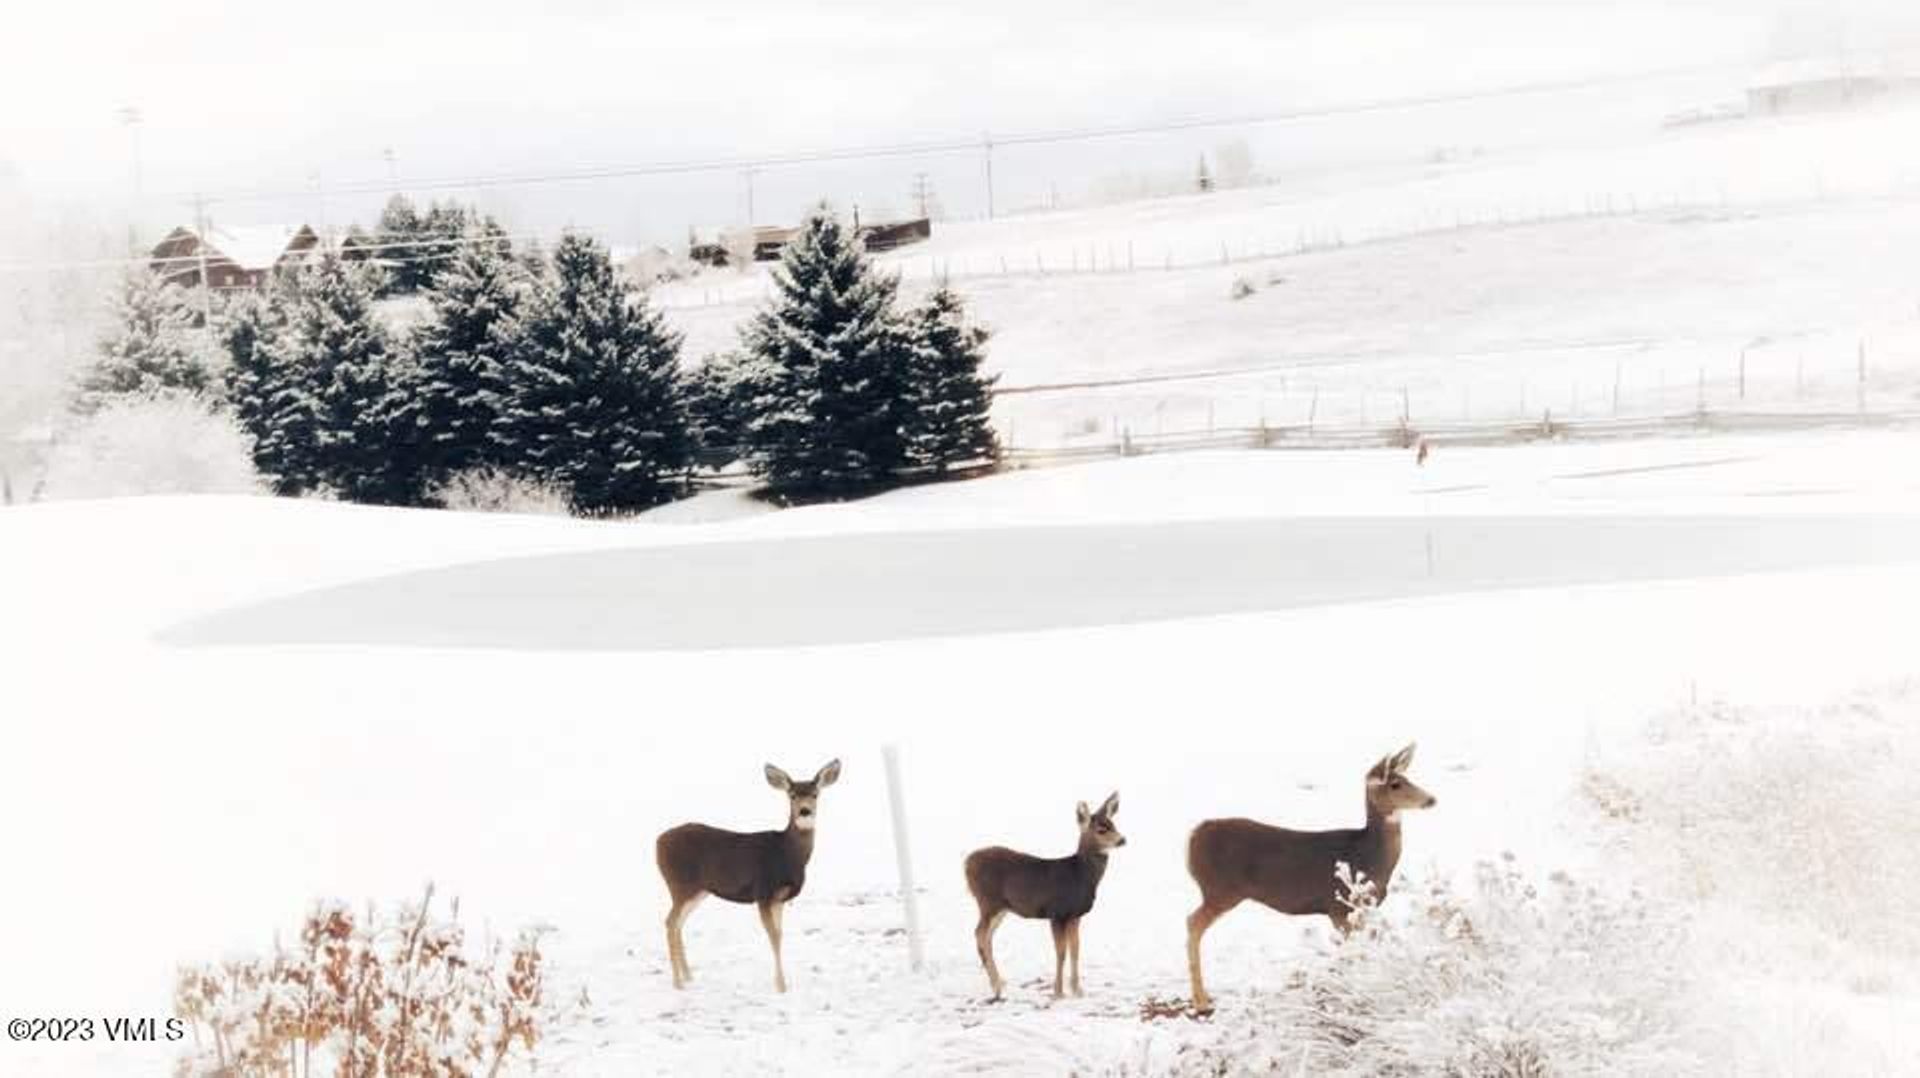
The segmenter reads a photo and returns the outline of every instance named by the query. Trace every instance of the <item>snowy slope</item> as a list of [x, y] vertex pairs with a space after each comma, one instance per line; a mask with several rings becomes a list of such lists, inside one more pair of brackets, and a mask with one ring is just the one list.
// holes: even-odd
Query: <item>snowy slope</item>
[[[949, 273], [996, 335], [990, 361], [1008, 388], [1208, 372], [1206, 380], [1000, 398], [1000, 427], [1017, 445], [1111, 444], [1123, 428], [1137, 434], [1268, 423], [1392, 423], [1405, 409], [1417, 420], [1688, 412], [1704, 400], [1716, 408], [1845, 408], [1910, 406], [1920, 392], [1920, 326], [1913, 282], [1920, 267], [1920, 164], [1911, 109], [1650, 134], [1644, 141], [1527, 157], [1500, 157], [1400, 174], [1345, 174], [1289, 185], [945, 226], [931, 243], [880, 259], [905, 275], [908, 296]], [[747, 275], [706, 275], [656, 290], [695, 357], [735, 346], [737, 326], [767, 290], [764, 265]], [[1252, 296], [1230, 298], [1236, 279], [1253, 285]], [[1868, 383], [1856, 385], [1864, 341]]]
[[[1408, 825], [1409, 863], [1448, 874], [1509, 849], [1533, 866], [1584, 865], [1594, 854], [1571, 836], [1565, 802], [1592, 747], [1622, 745], [1655, 710], [1695, 697], [1810, 704], [1909, 675], [1920, 616], [1920, 564], [1860, 555], [1914, 529], [1913, 436], [1864, 435], [1445, 452], [1417, 470], [1404, 454], [1203, 455], [1027, 473], [725, 523], [589, 525], [246, 499], [162, 499], [39, 506], [0, 513], [10, 745], [0, 775], [14, 858], [39, 878], [0, 897], [1, 1010], [163, 1012], [172, 962], [262, 946], [315, 896], [399, 899], [430, 878], [496, 932], [536, 920], [561, 926], [552, 953], [574, 1015], [547, 1045], [548, 1074], [956, 1072], [1014, 1065], [1048, 1073], [1166, 1062], [1177, 1044], [1206, 1030], [1136, 1021], [1144, 997], [1182, 994], [1179, 923], [1192, 898], [1178, 854], [1186, 827], [1208, 814], [1251, 813], [1305, 827], [1352, 823], [1365, 764], [1411, 738], [1423, 743], [1417, 772], [1443, 806]], [[541, 627], [570, 638], [646, 599], [625, 579], [618, 609], [569, 556], [661, 557], [745, 545], [767, 560], [798, 548], [769, 538], [979, 534], [943, 555], [956, 570], [992, 576], [1046, 523], [1186, 524], [1203, 553], [1212, 521], [1412, 528], [1429, 515], [1465, 525], [1491, 513], [1552, 526], [1562, 562], [1528, 588], [1482, 592], [1471, 579], [1423, 598], [1388, 564], [1372, 600], [1096, 625], [1078, 622], [971, 635], [700, 651], [541, 646]], [[758, 775], [764, 759], [807, 770], [838, 754], [847, 777], [829, 793], [809, 890], [787, 917], [791, 996], [774, 999], [761, 932], [750, 912], [710, 902], [688, 929], [697, 988], [678, 995], [667, 984], [651, 836], [687, 818], [740, 827], [776, 825], [782, 806]], [[1072, 803], [1118, 789], [1128, 836], [1085, 933], [1088, 999], [1049, 1006], [1034, 983], [1047, 965], [1045, 932], [1021, 923], [1002, 928], [1001, 961], [1015, 985], [1010, 1003], [986, 1009], [957, 865], [967, 849], [993, 841], [1054, 853], [1072, 842]], [[155, 638], [324, 596], [392, 595], [383, 577], [498, 565], [550, 568], [535, 594], [565, 601], [526, 609], [514, 646], [390, 648], [378, 607], [349, 601], [326, 642], [234, 647]], [[1325, 931], [1242, 910], [1210, 937], [1211, 974], [1229, 1009], [1272, 989]], [[1784, 535], [1762, 516], [1817, 537], [1768, 567], [1715, 560], [1716, 532], [1641, 551], [1637, 583], [1581, 583], [1566, 567], [1632, 552], [1613, 541], [1624, 521], [1718, 520], [1754, 544]], [[923, 976], [905, 971], [878, 747], [902, 746], [931, 966]], [[0, 1069], [22, 1073], [151, 1073], [167, 1051], [0, 1047]], [[924, 596], [855, 560], [821, 572], [853, 602], [905, 610]], [[776, 593], [715, 581], [702, 599], [739, 620], [797, 618]], [[1245, 559], [1180, 560], [1178, 549], [1153, 554], [1168, 573], [1246, 575]], [[1890, 1049], [1891, 1026], [1866, 1020], [1844, 1027], [1863, 1055]], [[1879, 1000], [1890, 1016], [1912, 1015], [1914, 997], [1899, 979]]]

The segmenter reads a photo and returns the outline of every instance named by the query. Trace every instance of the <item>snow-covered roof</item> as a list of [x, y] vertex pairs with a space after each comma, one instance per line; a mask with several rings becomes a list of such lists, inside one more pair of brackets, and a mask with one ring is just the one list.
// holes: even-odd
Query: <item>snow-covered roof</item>
[[230, 227], [216, 226], [209, 230], [207, 238], [210, 247], [244, 270], [270, 270], [277, 264], [295, 238], [307, 226], [301, 225], [257, 225]]

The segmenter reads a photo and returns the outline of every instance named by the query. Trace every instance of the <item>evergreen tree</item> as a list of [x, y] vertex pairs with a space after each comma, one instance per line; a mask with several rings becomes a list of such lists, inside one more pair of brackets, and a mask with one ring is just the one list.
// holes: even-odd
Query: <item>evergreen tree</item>
[[745, 423], [753, 404], [753, 380], [749, 365], [758, 361], [739, 353], [723, 353], [707, 357], [701, 364], [681, 372], [681, 394], [686, 405], [691, 431], [700, 464], [714, 468], [724, 467], [741, 458]]
[[672, 496], [672, 477], [688, 467], [692, 447], [677, 374], [679, 338], [656, 312], [619, 280], [605, 249], [591, 239], [569, 234], [555, 247], [552, 269], [537, 285], [519, 324], [513, 357], [505, 364], [506, 401], [495, 439], [504, 467], [520, 475], [566, 488], [578, 513], [601, 514], [648, 507]]
[[753, 403], [743, 429], [751, 463], [774, 490], [839, 492], [863, 489], [888, 479], [909, 461], [902, 429], [907, 412], [906, 384], [908, 349], [893, 314], [896, 282], [873, 271], [851, 234], [824, 208], [811, 216], [784, 250], [775, 278], [777, 293], [771, 305], [757, 314], [742, 333], [745, 350], [758, 361], [748, 368]]
[[427, 278], [423, 244], [427, 234], [425, 220], [409, 198], [396, 193], [383, 208], [376, 231], [378, 242], [378, 260], [388, 268], [385, 292], [393, 294], [411, 294], [421, 288]]
[[140, 268], [127, 274], [115, 299], [114, 330], [101, 344], [99, 359], [81, 378], [74, 406], [83, 415], [95, 411], [114, 397], [172, 392], [202, 395], [215, 387], [213, 369], [199, 350], [193, 323], [196, 317], [183, 290]]
[[503, 366], [515, 346], [513, 334], [527, 286], [522, 270], [495, 245], [469, 241], [455, 251], [426, 294], [432, 315], [411, 337], [408, 377], [390, 412], [397, 449], [416, 460], [426, 485], [434, 486], [455, 472], [494, 461], [492, 434], [502, 418]]
[[300, 373], [306, 393], [317, 403], [319, 423], [314, 448], [323, 482], [346, 499], [377, 504], [418, 504], [424, 480], [419, 462], [395, 434], [395, 419], [404, 387], [415, 381], [407, 369], [408, 355], [394, 348], [374, 314], [375, 278], [328, 251], [297, 276], [288, 324], [289, 361]]
[[999, 452], [990, 417], [994, 379], [981, 373], [989, 332], [968, 320], [962, 299], [943, 284], [906, 318], [906, 334], [912, 348], [911, 410], [906, 430], [912, 464], [941, 475], [953, 464], [994, 458]]
[[288, 295], [277, 289], [264, 295], [246, 295], [230, 306], [219, 338], [230, 359], [224, 374], [226, 395], [242, 428], [250, 436], [255, 467], [276, 494], [296, 496], [320, 489], [325, 483], [319, 449], [324, 410], [304, 370], [294, 361], [287, 333]]

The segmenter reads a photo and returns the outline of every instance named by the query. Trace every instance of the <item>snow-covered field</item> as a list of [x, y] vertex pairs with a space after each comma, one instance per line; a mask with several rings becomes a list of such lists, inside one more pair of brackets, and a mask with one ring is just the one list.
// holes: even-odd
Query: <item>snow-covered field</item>
[[[1696, 409], [1910, 409], [1920, 391], [1920, 202], [1920, 154], [1911, 135], [1920, 112], [1908, 109], [1648, 132], [1639, 140], [1384, 171], [1352, 172], [1142, 203], [941, 225], [931, 242], [882, 257], [914, 294], [936, 275], [949, 273], [996, 335], [989, 360], [1008, 388], [1206, 373], [1210, 378], [1001, 397], [999, 426], [1015, 445], [1111, 444], [1120, 436], [1258, 424], [1393, 424], [1405, 410], [1415, 422], [1682, 413]], [[748, 275], [708, 274], [655, 290], [695, 357], [735, 346], [737, 327], [767, 290], [764, 265]], [[1253, 292], [1233, 299], [1236, 280]]]
[[[1298, 1058], [1272, 1037], [1293, 976], [1327, 961], [1327, 929], [1243, 908], [1209, 934], [1209, 975], [1223, 1013], [1211, 1024], [1139, 1018], [1143, 1001], [1183, 995], [1184, 834], [1199, 818], [1242, 813], [1306, 828], [1355, 823], [1365, 766], [1410, 739], [1422, 745], [1413, 773], [1441, 804], [1407, 823], [1406, 872], [1460, 882], [1483, 860], [1644, 890], [1641, 905], [1684, 926], [1688, 990], [1673, 1022], [1699, 1073], [1898, 1073], [1911, 1057], [1920, 963], [1896, 897], [1913, 877], [1914, 658], [1920, 611], [1920, 436], [1820, 434], [1438, 451], [1423, 468], [1402, 452], [1193, 454], [1021, 473], [776, 514], [723, 491], [626, 524], [500, 518], [231, 497], [78, 502], [0, 511], [0, 635], [8, 734], [0, 785], [14, 875], [0, 902], [0, 1013], [165, 1013], [173, 964], [263, 948], [318, 896], [400, 901], [433, 879], [476, 927], [550, 923], [559, 1021], [542, 1048], [542, 1073], [1161, 1073]], [[784, 805], [759, 776], [763, 761], [807, 773], [835, 755], [847, 771], [826, 795], [809, 888], [786, 917], [790, 995], [775, 997], [763, 935], [751, 911], [708, 902], [689, 923], [692, 990], [669, 987], [652, 836], [678, 821], [777, 827]], [[1008, 923], [999, 936], [1010, 1001], [986, 1007], [960, 858], [984, 843], [1063, 853], [1073, 840], [1073, 804], [1120, 790], [1127, 836], [1084, 931], [1087, 998], [1052, 1004], [1040, 986], [1051, 946], [1035, 924]], [[907, 969], [879, 749], [901, 746], [929, 967]], [[0, 1045], [0, 1073], [156, 1073], [172, 1049]]]

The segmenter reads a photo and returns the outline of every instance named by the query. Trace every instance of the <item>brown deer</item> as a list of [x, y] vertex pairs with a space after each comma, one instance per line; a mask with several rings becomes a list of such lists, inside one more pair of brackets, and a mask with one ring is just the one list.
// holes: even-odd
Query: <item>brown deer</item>
[[838, 779], [842, 764], [836, 759], [824, 766], [811, 781], [799, 782], [772, 764], [765, 765], [767, 783], [789, 796], [789, 822], [784, 830], [741, 833], [689, 822], [663, 832], [656, 841], [656, 860], [673, 902], [665, 921], [674, 987], [682, 989], [691, 978], [682, 936], [684, 921], [701, 899], [710, 893], [730, 902], [756, 904], [773, 952], [776, 990], [787, 991], [781, 951], [783, 905], [800, 894], [813, 847], [819, 792]]
[[1052, 996], [1063, 996], [1062, 968], [1071, 959], [1071, 992], [1081, 996], [1079, 920], [1091, 910], [1112, 849], [1127, 842], [1111, 821], [1118, 809], [1118, 792], [1110, 795], [1095, 812], [1082, 801], [1076, 807], [1080, 836], [1075, 854], [1057, 859], [1040, 858], [999, 846], [974, 851], [964, 862], [968, 886], [979, 907], [980, 919], [975, 934], [978, 953], [989, 979], [995, 1002], [1002, 998], [1004, 985], [993, 954], [992, 937], [1001, 919], [1010, 911], [1024, 918], [1049, 920], [1057, 956]]
[[1201, 905], [1187, 918], [1187, 948], [1194, 1011], [1209, 1014], [1214, 1006], [1203, 985], [1200, 948], [1202, 936], [1215, 921], [1245, 900], [1254, 899], [1285, 915], [1325, 914], [1341, 932], [1347, 932], [1349, 909], [1341, 903], [1335, 868], [1342, 861], [1374, 884], [1376, 896], [1384, 898], [1401, 853], [1400, 812], [1434, 807], [1438, 800], [1404, 776], [1415, 751], [1411, 743], [1400, 752], [1383, 758], [1368, 771], [1365, 781], [1366, 824], [1363, 828], [1310, 832], [1292, 831], [1241, 818], [1207, 820], [1196, 826], [1189, 840], [1188, 867], [1201, 892]]

